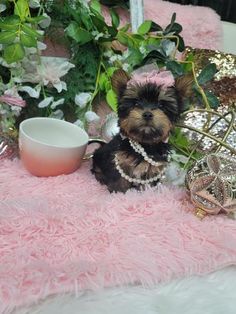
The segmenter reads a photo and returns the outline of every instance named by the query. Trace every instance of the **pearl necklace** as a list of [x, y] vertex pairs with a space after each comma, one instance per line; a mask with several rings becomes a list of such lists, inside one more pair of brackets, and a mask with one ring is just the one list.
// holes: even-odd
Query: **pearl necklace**
[[[142, 184], [142, 185], [151, 183], [157, 181], [161, 179], [164, 173], [165, 169], [165, 167], [155, 176], [151, 178], [143, 180], [144, 179], [141, 179], [133, 178], [126, 174], [121, 167], [120, 168], [119, 161], [116, 153], [115, 156], [114, 160], [117, 171], [118, 171], [122, 178], [126, 179], [128, 182]], [[130, 139], [129, 138], [129, 142], [134, 151], [140, 154], [141, 154], [145, 161], [153, 166], [157, 167], [162, 165], [167, 162], [157, 162], [152, 159], [149, 157], [148, 156], [143, 147], [138, 143]]]
[[[140, 154], [141, 154], [145, 161], [154, 166], [158, 166], [163, 165], [163, 162], [159, 162], [155, 161], [149, 157], [148, 156], [143, 147], [137, 142], [133, 140], [129, 139], [129, 142], [131, 146], [134, 150], [136, 152]], [[169, 156], [168, 154], [167, 161], [169, 161]]]

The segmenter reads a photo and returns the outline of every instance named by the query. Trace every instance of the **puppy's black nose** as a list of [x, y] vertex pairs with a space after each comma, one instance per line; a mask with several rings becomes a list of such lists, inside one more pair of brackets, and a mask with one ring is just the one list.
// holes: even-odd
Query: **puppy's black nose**
[[153, 117], [153, 113], [149, 111], [145, 111], [142, 115], [145, 120], [147, 120], [147, 121], [152, 119]]

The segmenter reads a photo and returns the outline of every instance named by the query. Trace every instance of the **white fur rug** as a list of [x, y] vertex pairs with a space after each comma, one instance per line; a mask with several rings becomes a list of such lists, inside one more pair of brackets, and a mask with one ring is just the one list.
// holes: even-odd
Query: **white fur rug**
[[129, 287], [108, 289], [96, 293], [87, 292], [86, 294], [74, 296], [70, 295], [58, 296], [49, 298], [39, 305], [26, 309], [19, 310], [14, 314], [236, 314], [236, 267], [232, 266], [203, 277], [191, 277], [174, 281], [168, 284], [158, 286], [152, 289], [147, 289], [140, 287]]

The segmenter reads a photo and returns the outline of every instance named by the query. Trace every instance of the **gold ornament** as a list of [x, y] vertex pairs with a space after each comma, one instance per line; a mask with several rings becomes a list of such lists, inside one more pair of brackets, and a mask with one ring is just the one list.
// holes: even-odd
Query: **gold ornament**
[[213, 153], [208, 155], [196, 162], [192, 169], [189, 170], [186, 176], [186, 185], [190, 192], [191, 201], [196, 205], [196, 216], [202, 219], [208, 214], [215, 214], [224, 213], [230, 215], [236, 210], [236, 159], [222, 154]]

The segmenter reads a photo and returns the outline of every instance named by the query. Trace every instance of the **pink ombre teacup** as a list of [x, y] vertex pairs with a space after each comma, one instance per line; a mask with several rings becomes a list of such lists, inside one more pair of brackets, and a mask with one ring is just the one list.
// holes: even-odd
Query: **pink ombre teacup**
[[36, 176], [42, 176], [46, 177], [51, 176], [57, 176], [63, 174], [68, 174], [73, 172], [79, 168], [83, 160], [86, 150], [88, 144], [92, 142], [103, 142], [100, 140], [90, 140], [88, 134], [81, 128], [71, 123], [61, 120], [50, 118], [39, 117], [37, 118], [32, 118], [24, 120], [20, 125], [19, 132], [19, 147], [21, 159], [26, 169], [32, 174]]

